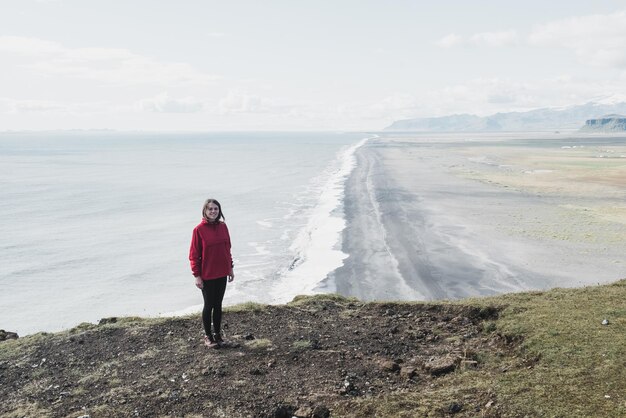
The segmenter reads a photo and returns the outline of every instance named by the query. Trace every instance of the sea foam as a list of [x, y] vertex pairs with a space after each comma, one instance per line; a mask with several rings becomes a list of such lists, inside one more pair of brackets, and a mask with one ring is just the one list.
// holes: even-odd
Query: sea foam
[[308, 222], [299, 232], [290, 248], [294, 256], [290, 264], [286, 266], [272, 286], [270, 292], [274, 303], [283, 303], [289, 301], [296, 295], [316, 293], [318, 286], [330, 273], [341, 266], [348, 255], [341, 251], [341, 234], [346, 225], [342, 208], [345, 183], [356, 164], [354, 152], [372, 138], [365, 138], [341, 151], [338, 157], [338, 165], [322, 175], [317, 179], [319, 184], [318, 189], [319, 196], [316, 206], [312, 209]]

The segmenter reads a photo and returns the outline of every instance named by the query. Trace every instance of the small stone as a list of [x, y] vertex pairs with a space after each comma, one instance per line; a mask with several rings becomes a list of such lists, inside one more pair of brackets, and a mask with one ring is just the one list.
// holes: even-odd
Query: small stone
[[338, 392], [342, 395], [358, 396], [360, 394], [360, 390], [358, 389], [354, 383], [355, 376], [353, 374], [349, 374], [344, 380], [342, 389]]
[[416, 368], [412, 367], [405, 366], [400, 369], [400, 376], [401, 376], [407, 379], [412, 379], [416, 374]]
[[391, 372], [395, 372], [401, 369], [398, 363], [392, 360], [383, 360], [379, 362], [380, 369], [384, 371]]
[[492, 407], [494, 403], [494, 402], [495, 401], [491, 400], [485, 405], [485, 409], [486, 407], [487, 409]]
[[468, 369], [473, 369], [477, 368], [478, 364], [478, 362], [474, 360], [462, 360], [461, 363], [461, 369], [467, 370]]
[[604, 319], [602, 322], [602, 325], [609, 325], [609, 321], [608, 319]]
[[11, 339], [18, 339], [19, 337], [17, 333], [13, 332], [6, 331], [4, 330], [0, 330], [0, 341], [3, 341]]
[[330, 416], [330, 410], [326, 407], [322, 405], [317, 405], [313, 410], [313, 418], [329, 418]]
[[250, 374], [253, 375], [258, 376], [265, 375], [266, 373], [265, 371], [260, 368], [254, 368], [250, 370]]
[[276, 418], [290, 418], [293, 416], [293, 412], [295, 408], [289, 405], [280, 405], [274, 410], [273, 417]]
[[293, 416], [300, 418], [308, 418], [312, 416], [313, 414], [313, 409], [309, 407], [301, 407], [297, 410], [296, 410]]
[[246, 334], [244, 337], [244, 339], [249, 341], [254, 340], [255, 340], [255, 339], [254, 335], [250, 334]]
[[462, 406], [458, 403], [456, 402], [454, 402], [449, 405], [448, 404], [447, 410], [449, 413], [454, 414], [459, 412], [462, 410]]
[[114, 323], [116, 323], [118, 319], [117, 317], [107, 317], [105, 318], [101, 318], [99, 321], [99, 325], [109, 324]]
[[439, 358], [435, 358], [428, 362], [425, 367], [429, 372], [432, 376], [437, 376], [449, 373], [455, 370], [457, 361], [454, 357], [441, 357]]

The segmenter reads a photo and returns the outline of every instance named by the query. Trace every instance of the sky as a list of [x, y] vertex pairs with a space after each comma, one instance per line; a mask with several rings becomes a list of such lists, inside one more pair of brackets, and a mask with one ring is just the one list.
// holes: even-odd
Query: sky
[[559, 108], [595, 101], [626, 101], [626, 0], [454, 1], [389, 0], [245, 0], [0, 0], [0, 130], [100, 129], [166, 131], [330, 130], [335, 131], [379, 130], [399, 119], [466, 113], [481, 115], [549, 107]]

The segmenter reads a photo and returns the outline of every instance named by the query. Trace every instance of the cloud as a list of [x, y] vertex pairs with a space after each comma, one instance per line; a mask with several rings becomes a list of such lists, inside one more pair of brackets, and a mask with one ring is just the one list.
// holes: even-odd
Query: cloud
[[445, 36], [436, 42], [436, 46], [437, 45], [444, 48], [451, 48], [457, 46], [462, 45], [464, 42], [463, 38], [453, 33], [452, 33]]
[[68, 108], [67, 105], [57, 102], [41, 100], [18, 100], [6, 98], [0, 98], [0, 113], [10, 114], [25, 113], [37, 113], [60, 112], [68, 112]]
[[55, 42], [34, 38], [14, 36], [0, 36], [0, 51], [10, 52], [30, 56], [40, 56], [44, 57], [62, 53], [64, 49], [61, 45]]
[[416, 97], [412, 95], [403, 93], [398, 93], [386, 97], [370, 106], [368, 113], [368, 118], [408, 118], [415, 114], [419, 110], [420, 104]]
[[145, 99], [136, 102], [134, 107], [138, 110], [151, 112], [172, 113], [194, 113], [203, 111], [205, 107], [205, 103], [192, 97], [188, 97], [180, 99], [175, 99], [170, 97], [167, 92], [159, 94], [153, 98]]
[[490, 32], [478, 33], [473, 35], [469, 38], [469, 42], [474, 45], [478, 46], [497, 47], [501, 47], [518, 44], [518, 36], [515, 30], [508, 30], [510, 31], [496, 32]]
[[64, 104], [57, 102], [50, 101], [32, 100], [21, 100], [13, 103], [13, 107], [15, 112], [23, 113], [32, 112], [68, 112], [69, 108]]
[[507, 30], [509, 31], [493, 32], [487, 32], [477, 33], [466, 38], [452, 33], [445, 36], [436, 42], [436, 45], [445, 48], [449, 48], [461, 46], [492, 47], [501, 47], [518, 44], [519, 40], [517, 32], [513, 30]]
[[152, 58], [136, 54], [126, 49], [116, 48], [70, 48], [56, 42], [36, 38], [13, 36], [0, 36], [0, 53], [4, 52], [22, 57], [26, 61], [22, 65], [29, 70], [44, 76], [60, 76], [126, 85], [131, 84], [194, 84], [205, 85], [213, 83], [218, 77], [201, 72], [187, 63], [173, 62], [161, 62]]
[[0, 99], [0, 113], [11, 114], [44, 113], [67, 114], [77, 114], [86, 111], [91, 111], [102, 107], [102, 103], [71, 103], [47, 100], [17, 99], [4, 97]]
[[558, 20], [537, 26], [533, 29], [529, 36], [529, 43], [534, 46], [547, 47], [558, 47], [572, 50], [582, 62], [597, 66], [626, 69], [626, 11], [622, 11], [611, 14], [603, 15], [590, 15]]
[[388, 121], [421, 117], [434, 117], [455, 114], [472, 114], [484, 116], [502, 112], [527, 111], [539, 108], [555, 108], [587, 103], [591, 101], [617, 102], [626, 97], [626, 84], [619, 78], [597, 80], [565, 74], [537, 80], [531, 82], [507, 78], [476, 78], [466, 82], [420, 92], [416, 95], [401, 94], [385, 97], [367, 107], [356, 104], [347, 107], [346, 116], [350, 116], [354, 120], [361, 120], [364, 124], [371, 120]]
[[433, 103], [439, 110], [439, 115], [459, 112], [485, 115], [498, 112], [523, 111], [548, 107], [564, 107], [576, 104], [583, 104], [603, 95], [613, 95], [626, 93], [626, 86], [618, 78], [601, 80], [577, 77], [566, 74], [530, 82], [503, 78], [478, 78], [463, 84], [451, 86], [439, 91], [432, 91], [425, 98]]
[[221, 114], [236, 113], [263, 113], [268, 111], [269, 102], [260, 98], [261, 97], [236, 90], [230, 90], [227, 95], [219, 101], [219, 111]]

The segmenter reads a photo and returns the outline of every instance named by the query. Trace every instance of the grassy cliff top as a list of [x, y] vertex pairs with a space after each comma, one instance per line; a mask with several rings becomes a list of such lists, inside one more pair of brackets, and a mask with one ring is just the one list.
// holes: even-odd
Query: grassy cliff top
[[288, 305], [274, 306], [248, 304], [230, 308], [225, 315], [226, 335], [231, 347], [216, 350], [203, 347], [200, 316], [152, 319], [125, 318], [101, 320], [101, 324], [83, 324], [71, 330], [53, 334], [43, 333], [0, 343], [0, 415], [11, 417], [36, 416], [229, 416], [283, 416], [408, 417], [413, 416], [506, 417], [543, 416], [584, 417], [626, 416], [626, 279], [613, 284], [594, 287], [513, 294], [449, 303], [366, 303], [333, 295], [296, 298]]

